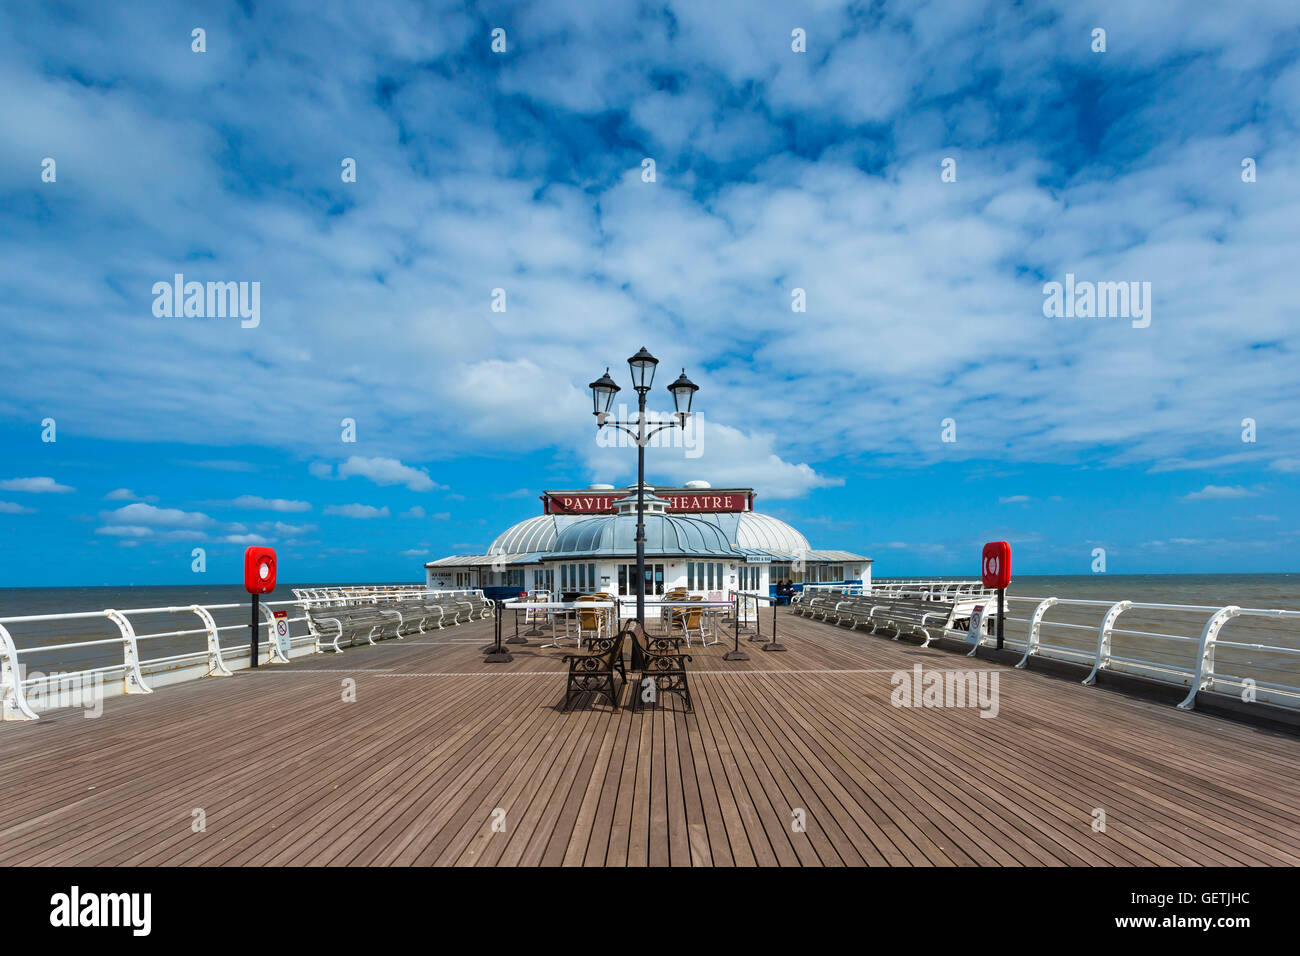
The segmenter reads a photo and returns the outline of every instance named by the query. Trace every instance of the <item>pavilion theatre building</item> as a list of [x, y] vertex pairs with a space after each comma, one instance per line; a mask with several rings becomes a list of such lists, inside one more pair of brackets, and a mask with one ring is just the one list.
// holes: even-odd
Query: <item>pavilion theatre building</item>
[[[788, 523], [753, 510], [755, 491], [744, 488], [714, 489], [705, 481], [691, 481], [681, 488], [644, 488], [647, 595], [656, 595], [678, 586], [717, 599], [727, 599], [731, 590], [771, 592], [783, 579], [799, 583], [870, 583], [871, 559], [843, 550], [813, 550], [805, 537]], [[498, 536], [485, 554], [448, 556], [425, 564], [429, 588], [481, 587], [491, 598], [545, 589], [556, 599], [600, 591], [626, 597], [635, 596], [637, 498], [635, 485], [621, 490], [602, 483], [582, 490], [545, 491], [541, 497], [543, 514], [518, 523]]]

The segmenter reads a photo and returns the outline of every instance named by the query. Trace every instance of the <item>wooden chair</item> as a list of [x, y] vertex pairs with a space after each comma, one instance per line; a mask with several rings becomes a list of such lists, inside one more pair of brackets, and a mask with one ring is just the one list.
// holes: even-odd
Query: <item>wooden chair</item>
[[[672, 634], [674, 630], [682, 625], [684, 616], [688, 609], [683, 606], [669, 605], [661, 607], [660, 618], [663, 631], [668, 634]], [[666, 602], [685, 601], [689, 599], [689, 591], [685, 588], [674, 588], [665, 593], [663, 598]]]
[[[599, 638], [607, 634], [604, 610], [599, 608], [587, 608], [577, 607], [578, 641], [580, 648], [584, 634], [589, 633], [595, 638]], [[577, 604], [602, 602], [607, 598], [602, 594], [584, 594], [577, 598]]]
[[[681, 624], [686, 642], [686, 647], [690, 647], [690, 638], [693, 631], [697, 635], [702, 647], [705, 643], [705, 637], [703, 624], [704, 618], [704, 608], [698, 605], [685, 607], [681, 616]], [[692, 595], [690, 600], [703, 602], [703, 597]]]
[[563, 661], [569, 664], [564, 711], [568, 711], [576, 699], [587, 693], [595, 693], [605, 696], [610, 702], [615, 713], [619, 711], [618, 691], [615, 682], [615, 671], [620, 672], [625, 686], [627, 677], [623, 669], [622, 652], [625, 632], [621, 631], [607, 638], [598, 638], [595, 643], [597, 648], [585, 653], [564, 655]]

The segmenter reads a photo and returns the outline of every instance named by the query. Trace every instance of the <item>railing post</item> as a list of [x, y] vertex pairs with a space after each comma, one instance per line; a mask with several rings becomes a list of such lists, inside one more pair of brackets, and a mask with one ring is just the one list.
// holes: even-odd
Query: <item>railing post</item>
[[0, 715], [5, 720], [35, 720], [39, 718], [26, 702], [22, 684], [22, 672], [19, 664], [17, 651], [10, 634], [4, 626], [0, 624]]
[[208, 656], [208, 676], [233, 676], [224, 663], [219, 642], [219, 635], [213, 618], [206, 608], [193, 604], [190, 608], [200, 619], [207, 632]]
[[104, 614], [118, 626], [124, 640], [124, 694], [139, 693], [147, 694], [154, 692], [144, 682], [140, 668], [136, 636], [132, 626], [125, 616], [115, 609], [106, 609]]
[[1133, 602], [1129, 601], [1121, 601], [1111, 606], [1106, 615], [1099, 629], [1098, 636], [1098, 649], [1095, 663], [1091, 673], [1081, 682], [1086, 685], [1092, 685], [1095, 681], [1099, 670], [1103, 668], [1111, 655], [1111, 634], [1114, 624], [1120, 615], [1130, 608]]
[[1027, 639], [1027, 645], [1025, 654], [1015, 667], [1019, 669], [1025, 668], [1029, 658], [1037, 653], [1039, 643], [1042, 620], [1047, 610], [1059, 602], [1059, 598], [1049, 597], [1040, 602], [1036, 607], [1032, 618]]
[[1227, 621], [1236, 616], [1240, 611], [1240, 607], [1233, 605], [1219, 609], [1205, 624], [1198, 647], [1197, 661], [1188, 696], [1176, 706], [1184, 710], [1193, 710], [1196, 696], [1199, 691], [1209, 689], [1214, 679], [1214, 651], [1217, 635]]

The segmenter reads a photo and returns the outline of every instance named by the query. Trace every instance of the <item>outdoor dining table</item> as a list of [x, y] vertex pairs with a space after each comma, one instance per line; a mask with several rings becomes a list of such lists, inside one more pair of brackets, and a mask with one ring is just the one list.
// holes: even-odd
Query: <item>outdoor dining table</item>
[[[568, 601], [548, 602], [526, 601], [505, 601], [502, 606], [515, 611], [515, 637], [507, 640], [506, 643], [527, 644], [527, 639], [518, 633], [518, 611], [523, 610], [536, 610], [549, 612], [560, 611], [572, 611], [580, 609], [594, 610], [595, 609], [609, 611], [619, 606], [615, 601]], [[539, 645], [543, 647], [558, 647], [559, 635], [553, 633], [553, 643]], [[582, 639], [579, 635], [579, 646]]]

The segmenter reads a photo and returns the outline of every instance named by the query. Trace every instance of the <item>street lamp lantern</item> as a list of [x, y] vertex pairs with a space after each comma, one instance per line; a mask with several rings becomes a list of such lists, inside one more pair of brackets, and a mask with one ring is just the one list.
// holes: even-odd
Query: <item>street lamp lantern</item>
[[685, 419], [691, 414], [691, 407], [693, 399], [693, 394], [700, 388], [688, 379], [683, 368], [682, 373], [668, 388], [673, 396], [676, 411], [681, 420], [684, 428]]
[[588, 385], [592, 389], [594, 414], [598, 417], [598, 422], [603, 422], [603, 416], [607, 415], [615, 395], [621, 389], [609, 375], [608, 367], [602, 377]]
[[644, 346], [636, 354], [627, 360], [632, 373], [633, 387], [639, 392], [646, 392], [651, 388], [658, 360], [649, 353]]
[[684, 427], [691, 412], [693, 395], [699, 388], [687, 378], [684, 368], [680, 377], [668, 387], [673, 395], [676, 413], [673, 421], [651, 425], [647, 419], [647, 394], [651, 388], [658, 360], [644, 346], [628, 360], [634, 388], [638, 394], [638, 415], [635, 421], [609, 421], [609, 412], [614, 396], [621, 389], [610, 377], [608, 367], [603, 376], [590, 384], [593, 397], [593, 407], [598, 429], [609, 426], [619, 429], [634, 438], [638, 447], [637, 519], [635, 540], [637, 552], [636, 578], [637, 620], [644, 627], [645, 575], [645, 535], [644, 509], [645, 469], [644, 465], [645, 447], [654, 435], [667, 428]]

